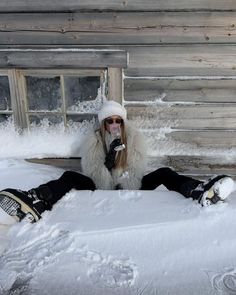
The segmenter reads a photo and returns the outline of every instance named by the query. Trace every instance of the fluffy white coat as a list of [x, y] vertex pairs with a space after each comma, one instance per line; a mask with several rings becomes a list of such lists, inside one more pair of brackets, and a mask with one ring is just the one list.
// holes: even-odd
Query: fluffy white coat
[[105, 160], [105, 152], [103, 146], [102, 139], [99, 131], [89, 134], [85, 140], [81, 153], [82, 159], [82, 167], [83, 173], [89, 177], [93, 180], [95, 184], [97, 189], [110, 190], [115, 189], [116, 185], [120, 184], [123, 189], [128, 189], [133, 190], [140, 189], [142, 177], [144, 176], [146, 169], [146, 151], [144, 143], [144, 139], [141, 133], [126, 123], [125, 127], [127, 136], [127, 165], [126, 169], [114, 169], [110, 172], [104, 164]]

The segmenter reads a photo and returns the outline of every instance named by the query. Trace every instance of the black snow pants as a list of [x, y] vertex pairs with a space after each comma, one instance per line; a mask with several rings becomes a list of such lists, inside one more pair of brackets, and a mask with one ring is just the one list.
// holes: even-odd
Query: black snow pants
[[[68, 192], [72, 189], [81, 190], [96, 190], [96, 187], [93, 181], [88, 177], [82, 174], [72, 171], [66, 171], [59, 179], [50, 181], [34, 189], [41, 198], [46, 200], [52, 206]], [[153, 190], [159, 186], [163, 185], [169, 190], [175, 191], [180, 193], [187, 198], [191, 197], [190, 192], [202, 182], [189, 177], [181, 175], [169, 168], [160, 168], [144, 176], [142, 180], [141, 190]]]

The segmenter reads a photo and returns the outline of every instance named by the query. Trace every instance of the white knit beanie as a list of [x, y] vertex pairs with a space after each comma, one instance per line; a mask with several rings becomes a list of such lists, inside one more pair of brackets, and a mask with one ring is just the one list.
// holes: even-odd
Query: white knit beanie
[[121, 105], [118, 103], [114, 101], [110, 100], [111, 101], [105, 101], [103, 104], [101, 109], [98, 113], [98, 119], [100, 124], [105, 118], [116, 115], [121, 117], [125, 122], [127, 118], [127, 112], [125, 108]]

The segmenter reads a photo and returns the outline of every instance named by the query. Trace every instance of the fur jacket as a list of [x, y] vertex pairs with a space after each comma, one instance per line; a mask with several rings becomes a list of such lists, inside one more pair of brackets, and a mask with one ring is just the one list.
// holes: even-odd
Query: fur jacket
[[118, 184], [122, 189], [136, 190], [140, 189], [142, 177], [144, 176], [146, 169], [146, 149], [144, 143], [144, 139], [141, 133], [129, 125], [129, 123], [126, 123], [127, 145], [127, 165], [126, 169], [116, 168], [109, 171], [104, 164], [105, 160], [105, 153], [103, 145], [101, 136], [99, 131], [94, 132], [88, 135], [83, 145], [83, 149], [81, 150], [82, 162], [82, 172], [93, 180], [95, 184], [97, 189], [114, 190]]

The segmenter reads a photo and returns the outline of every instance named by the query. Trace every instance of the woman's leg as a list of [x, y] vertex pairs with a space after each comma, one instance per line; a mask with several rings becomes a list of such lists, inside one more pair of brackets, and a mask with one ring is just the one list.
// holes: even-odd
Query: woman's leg
[[162, 184], [169, 190], [175, 191], [180, 193], [186, 197], [192, 197], [191, 194], [192, 190], [196, 188], [198, 185], [202, 183], [202, 182], [186, 176], [181, 175], [169, 168], [164, 167], [154, 171], [143, 177], [141, 189], [144, 190], [152, 190], [158, 187], [158, 186]]
[[82, 174], [72, 171], [67, 171], [63, 173], [63, 174], [59, 179], [50, 181], [47, 183], [43, 184], [38, 187], [31, 190], [32, 191], [36, 192], [36, 193], [39, 198], [44, 200], [48, 202], [51, 207], [54, 204], [60, 199], [68, 192], [72, 189], [81, 190], [95, 190], [96, 188], [94, 182], [88, 177]]
[[59, 179], [50, 181], [28, 191], [24, 191], [15, 189], [8, 188], [0, 192], [0, 208], [9, 215], [15, 218], [19, 221], [27, 217], [30, 222], [34, 222], [40, 219], [42, 213], [46, 210], [51, 210], [52, 206], [68, 192], [72, 189], [83, 190], [95, 190], [96, 188], [94, 182], [90, 178], [79, 173], [74, 172], [70, 171], [66, 171]]

